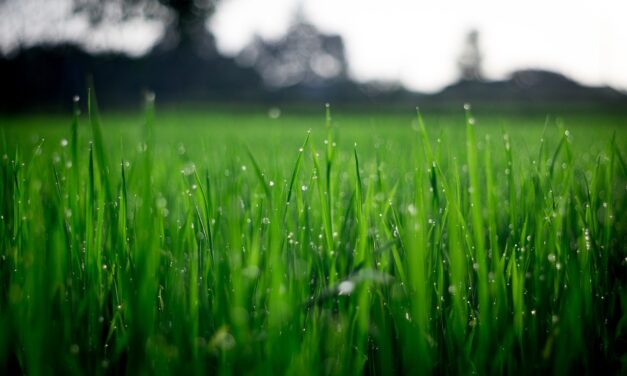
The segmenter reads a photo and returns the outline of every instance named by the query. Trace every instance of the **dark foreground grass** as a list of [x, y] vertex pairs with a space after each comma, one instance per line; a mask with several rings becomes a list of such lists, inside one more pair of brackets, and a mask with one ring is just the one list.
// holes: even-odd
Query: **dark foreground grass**
[[93, 100], [88, 102], [89, 114], [55, 126], [60, 119], [41, 117], [3, 119], [0, 188], [0, 369], [2, 373], [53, 374], [412, 374], [443, 373], [461, 374], [626, 372], [627, 276], [625, 129], [600, 115], [578, 118], [472, 117], [471, 111], [423, 119], [410, 115], [326, 117], [285, 116], [275, 120], [252, 115], [154, 113], [153, 102], [148, 101], [141, 122], [131, 117], [109, 117], [103, 126]]

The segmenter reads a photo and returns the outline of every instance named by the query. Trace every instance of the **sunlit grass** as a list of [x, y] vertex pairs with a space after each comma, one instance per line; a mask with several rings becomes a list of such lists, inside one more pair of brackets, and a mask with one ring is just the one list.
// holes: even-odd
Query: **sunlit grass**
[[438, 119], [413, 115], [344, 115], [296, 116], [270, 120], [264, 116], [211, 114], [155, 114], [154, 98], [148, 98], [143, 117], [110, 117], [102, 121], [93, 96], [87, 99], [88, 116], [75, 116], [61, 127], [46, 124], [46, 118], [3, 121], [0, 185], [0, 369], [31, 374], [167, 373], [282, 374], [560, 373], [625, 370], [627, 252], [625, 248], [625, 130], [597, 115], [571, 128], [567, 120], [512, 117], [490, 118], [485, 126], [469, 107]]

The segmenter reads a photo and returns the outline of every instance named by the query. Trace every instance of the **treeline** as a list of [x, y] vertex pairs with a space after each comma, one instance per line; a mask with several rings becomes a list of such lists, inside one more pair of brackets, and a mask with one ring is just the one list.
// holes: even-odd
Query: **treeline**
[[[178, 48], [165, 51], [156, 50], [144, 56], [136, 58], [114, 53], [92, 55], [73, 45], [39, 46], [22, 50], [13, 56], [0, 58], [0, 112], [45, 111], [67, 111], [71, 106], [71, 98], [75, 95], [85, 95], [89, 79], [93, 80], [100, 102], [109, 108], [137, 108], [146, 92], [155, 92], [161, 104], [249, 103], [274, 105], [287, 103], [320, 104], [324, 102], [406, 107], [418, 104], [426, 106], [458, 106], [463, 102], [483, 103], [502, 107], [506, 105], [542, 107], [560, 105], [575, 107], [590, 106], [616, 109], [627, 108], [626, 94], [608, 87], [586, 87], [560, 74], [536, 70], [515, 71], [507, 80], [495, 81], [461, 80], [447, 87], [437, 94], [427, 95], [408, 91], [399, 84], [381, 83], [357, 83], [350, 80], [345, 61], [340, 60], [339, 74], [324, 76], [324, 65], [317, 67], [320, 72], [311, 69], [309, 62], [325, 55], [325, 51], [305, 57], [300, 61], [291, 57], [295, 52], [288, 47], [256, 41], [237, 58], [224, 57], [216, 53], [206, 57], [190, 49]], [[247, 54], [254, 54], [258, 59], [247, 63]], [[284, 85], [278, 85], [271, 80], [285, 79]]]

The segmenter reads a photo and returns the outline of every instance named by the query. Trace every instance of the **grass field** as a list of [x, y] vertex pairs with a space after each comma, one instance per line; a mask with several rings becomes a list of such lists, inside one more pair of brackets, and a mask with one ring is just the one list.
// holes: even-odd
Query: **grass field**
[[0, 232], [0, 365], [1, 373], [53, 374], [424, 374], [429, 373], [482, 374], [627, 372], [627, 255], [626, 190], [627, 116], [584, 113], [557, 116], [484, 113], [460, 107], [458, 112], [414, 114], [341, 111], [285, 114], [275, 119], [263, 111], [156, 111], [150, 100], [142, 114], [98, 114], [93, 103], [83, 103], [84, 116], [40, 115], [1, 117]]

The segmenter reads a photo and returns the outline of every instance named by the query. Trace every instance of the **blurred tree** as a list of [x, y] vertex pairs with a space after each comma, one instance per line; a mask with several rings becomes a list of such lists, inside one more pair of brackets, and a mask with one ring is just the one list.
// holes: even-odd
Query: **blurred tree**
[[323, 34], [313, 25], [306, 21], [301, 9], [298, 10], [291, 25], [283, 38], [276, 41], [267, 41], [258, 36], [240, 53], [237, 59], [240, 64], [253, 67], [259, 72], [267, 86], [274, 87], [284, 87], [298, 85], [315, 86], [347, 80], [347, 64], [343, 40], [339, 35], [329, 35]]
[[457, 63], [461, 80], [478, 81], [483, 79], [482, 61], [483, 57], [479, 47], [479, 32], [476, 30], [472, 30], [467, 33], [464, 46], [457, 62]]
[[162, 39], [155, 48], [155, 50], [168, 50], [173, 49], [192, 50], [205, 56], [212, 56], [216, 53], [215, 44], [215, 39], [206, 26], [208, 19], [214, 14], [218, 0], [111, 0], [107, 1], [97, 0], [74, 0], [74, 12], [87, 14], [91, 23], [95, 25], [105, 22], [113, 23], [137, 17], [152, 19], [162, 19], [166, 26], [166, 30]]

